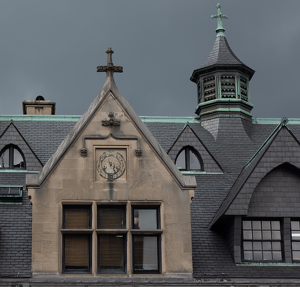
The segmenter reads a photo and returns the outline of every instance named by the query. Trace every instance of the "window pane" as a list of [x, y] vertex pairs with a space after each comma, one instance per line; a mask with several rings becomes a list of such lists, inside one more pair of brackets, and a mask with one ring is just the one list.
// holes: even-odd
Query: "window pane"
[[270, 221], [262, 221], [262, 229], [265, 230], [270, 230], [271, 229], [270, 225]]
[[244, 251], [244, 260], [253, 260], [253, 258], [252, 251]]
[[100, 269], [105, 269], [124, 270], [124, 235], [100, 235], [99, 238], [99, 253]]
[[253, 230], [261, 230], [261, 222], [259, 221], [252, 221]]
[[98, 228], [105, 229], [121, 229], [125, 228], [124, 212], [124, 208], [123, 207], [119, 207], [111, 208], [107, 207], [99, 206], [98, 215]]
[[292, 240], [300, 240], [300, 231], [292, 231]]
[[277, 251], [273, 251], [273, 260], [282, 260], [281, 252]]
[[243, 238], [249, 240], [253, 239], [252, 238], [252, 231], [243, 231]]
[[157, 223], [157, 209], [141, 209], [135, 208], [134, 211], [134, 224], [133, 228], [136, 229], [156, 229], [158, 228]]
[[66, 229], [89, 229], [90, 227], [89, 219], [90, 211], [90, 207], [86, 208], [87, 207], [80, 207], [76, 208], [64, 207], [64, 216], [65, 214], [64, 227]]
[[254, 258], [254, 260], [262, 260], [262, 252], [260, 251], [255, 251], [253, 252]]
[[10, 188], [10, 194], [14, 194], [15, 195], [20, 193], [20, 188]]
[[182, 170], [186, 170], [186, 164], [185, 149], [179, 154], [179, 155], [176, 160], [176, 165], [178, 169]]
[[10, 189], [7, 187], [1, 187], [0, 190], [0, 194], [9, 194], [10, 193]]
[[291, 229], [294, 230], [300, 230], [299, 221], [291, 221]]
[[264, 251], [263, 254], [263, 260], [272, 260], [272, 255], [271, 251]]
[[272, 223], [272, 230], [280, 230], [280, 222], [278, 221], [274, 221], [270, 222]]
[[244, 250], [252, 250], [252, 242], [244, 242]]
[[271, 240], [271, 231], [263, 231], [263, 240]]
[[68, 270], [77, 269], [81, 269], [88, 270], [89, 268], [89, 235], [75, 235], [67, 234], [69, 235], [64, 235], [65, 243], [65, 269]]
[[300, 260], [300, 251], [294, 251], [292, 252], [293, 254], [293, 260]]
[[251, 228], [251, 221], [243, 221], [243, 229], [245, 230], [246, 229], [250, 230]]
[[157, 243], [158, 239], [157, 236], [134, 236], [134, 246], [133, 250], [134, 254], [134, 270], [139, 271], [158, 271], [158, 248]]
[[300, 242], [292, 242], [292, 250], [296, 250], [300, 251]]
[[280, 240], [281, 238], [281, 236], [280, 231], [272, 231], [272, 239], [275, 240]]
[[3, 168], [9, 168], [9, 148], [7, 149], [1, 154], [0, 161], [0, 167]]
[[22, 168], [24, 167], [24, 163], [23, 158], [19, 151], [17, 149], [13, 149], [14, 155], [13, 160], [14, 160], [13, 164], [14, 168]]
[[281, 250], [281, 243], [279, 242], [272, 242], [272, 249], [275, 250]]
[[261, 240], [262, 238], [261, 231], [253, 231], [253, 239], [256, 240]]
[[271, 242], [263, 242], [263, 250], [271, 250]]
[[262, 250], [262, 246], [261, 242], [253, 242], [253, 250]]
[[190, 169], [196, 170], [200, 170], [201, 168], [199, 161], [195, 154], [190, 150], [189, 153], [190, 151]]

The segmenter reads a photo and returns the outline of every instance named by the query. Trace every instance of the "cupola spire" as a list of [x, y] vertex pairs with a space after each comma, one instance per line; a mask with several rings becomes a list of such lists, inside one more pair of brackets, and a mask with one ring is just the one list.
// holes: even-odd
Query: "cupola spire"
[[224, 35], [225, 29], [223, 27], [222, 19], [228, 19], [228, 16], [221, 13], [221, 7], [222, 7], [219, 2], [216, 6], [217, 10], [217, 15], [211, 15], [211, 17], [212, 19], [217, 18], [217, 21], [218, 25], [216, 30], [217, 36], [215, 37], [224, 36], [225, 38], [225, 33]]
[[238, 58], [231, 49], [224, 34], [225, 30], [223, 27], [222, 19], [228, 19], [228, 15], [223, 15], [221, 11], [221, 6], [218, 2], [217, 6], [217, 15], [212, 15], [211, 18], [216, 19], [218, 24], [216, 31], [217, 34], [213, 48], [207, 59], [202, 64], [199, 68], [194, 70], [190, 80], [197, 84], [197, 92], [198, 104], [195, 111], [201, 120], [206, 120], [223, 117], [237, 117], [251, 120], [252, 117], [251, 110], [253, 106], [250, 102], [249, 87], [249, 83], [255, 71], [250, 68], [241, 61]]

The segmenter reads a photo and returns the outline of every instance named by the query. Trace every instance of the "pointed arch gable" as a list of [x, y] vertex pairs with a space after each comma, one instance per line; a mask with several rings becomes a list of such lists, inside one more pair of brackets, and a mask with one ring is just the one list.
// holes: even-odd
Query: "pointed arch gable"
[[254, 168], [251, 174], [246, 180], [233, 201], [226, 211], [225, 215], [247, 215], [248, 210], [250, 201], [253, 193], [255, 189], [259, 183], [270, 171], [279, 166], [285, 163], [288, 163], [296, 168], [300, 169], [300, 149], [299, 142], [295, 138], [291, 131], [284, 126], [278, 133], [266, 150]]
[[300, 194], [299, 190], [300, 182], [300, 169], [289, 163], [286, 162], [273, 169], [263, 177], [256, 187], [253, 193], [249, 203], [247, 215], [253, 217], [270, 217], [274, 216], [274, 212], [276, 212], [276, 216], [283, 217], [298, 217], [300, 214]]
[[175, 141], [170, 149], [169, 148], [168, 154], [174, 163], [181, 151], [186, 147], [191, 147], [198, 152], [201, 158], [200, 163], [200, 165], [202, 160], [202, 166], [204, 166], [204, 171], [209, 172], [223, 172], [223, 171], [219, 163], [215, 159], [204, 144], [198, 137], [188, 123], [186, 125]]

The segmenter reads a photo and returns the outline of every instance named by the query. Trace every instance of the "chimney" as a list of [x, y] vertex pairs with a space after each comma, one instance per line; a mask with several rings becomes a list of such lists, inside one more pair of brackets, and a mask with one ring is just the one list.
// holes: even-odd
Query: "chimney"
[[55, 115], [55, 101], [50, 101], [46, 100], [40, 95], [38, 96], [37, 96], [35, 100], [27, 100], [23, 101], [23, 114], [26, 115]]

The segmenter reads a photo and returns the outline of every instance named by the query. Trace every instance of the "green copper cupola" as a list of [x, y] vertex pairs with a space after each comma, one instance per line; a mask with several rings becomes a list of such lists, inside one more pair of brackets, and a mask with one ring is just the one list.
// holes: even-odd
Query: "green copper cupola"
[[250, 103], [249, 88], [249, 82], [255, 72], [238, 59], [231, 49], [225, 36], [222, 19], [228, 19], [228, 16], [221, 13], [221, 5], [217, 3], [217, 15], [210, 16], [217, 19], [216, 39], [212, 50], [208, 57], [198, 69], [194, 70], [190, 80], [197, 84], [197, 94], [198, 104], [195, 112], [199, 116], [201, 120], [205, 120], [220, 117], [241, 117], [249, 120], [252, 118], [251, 111], [254, 106]]

